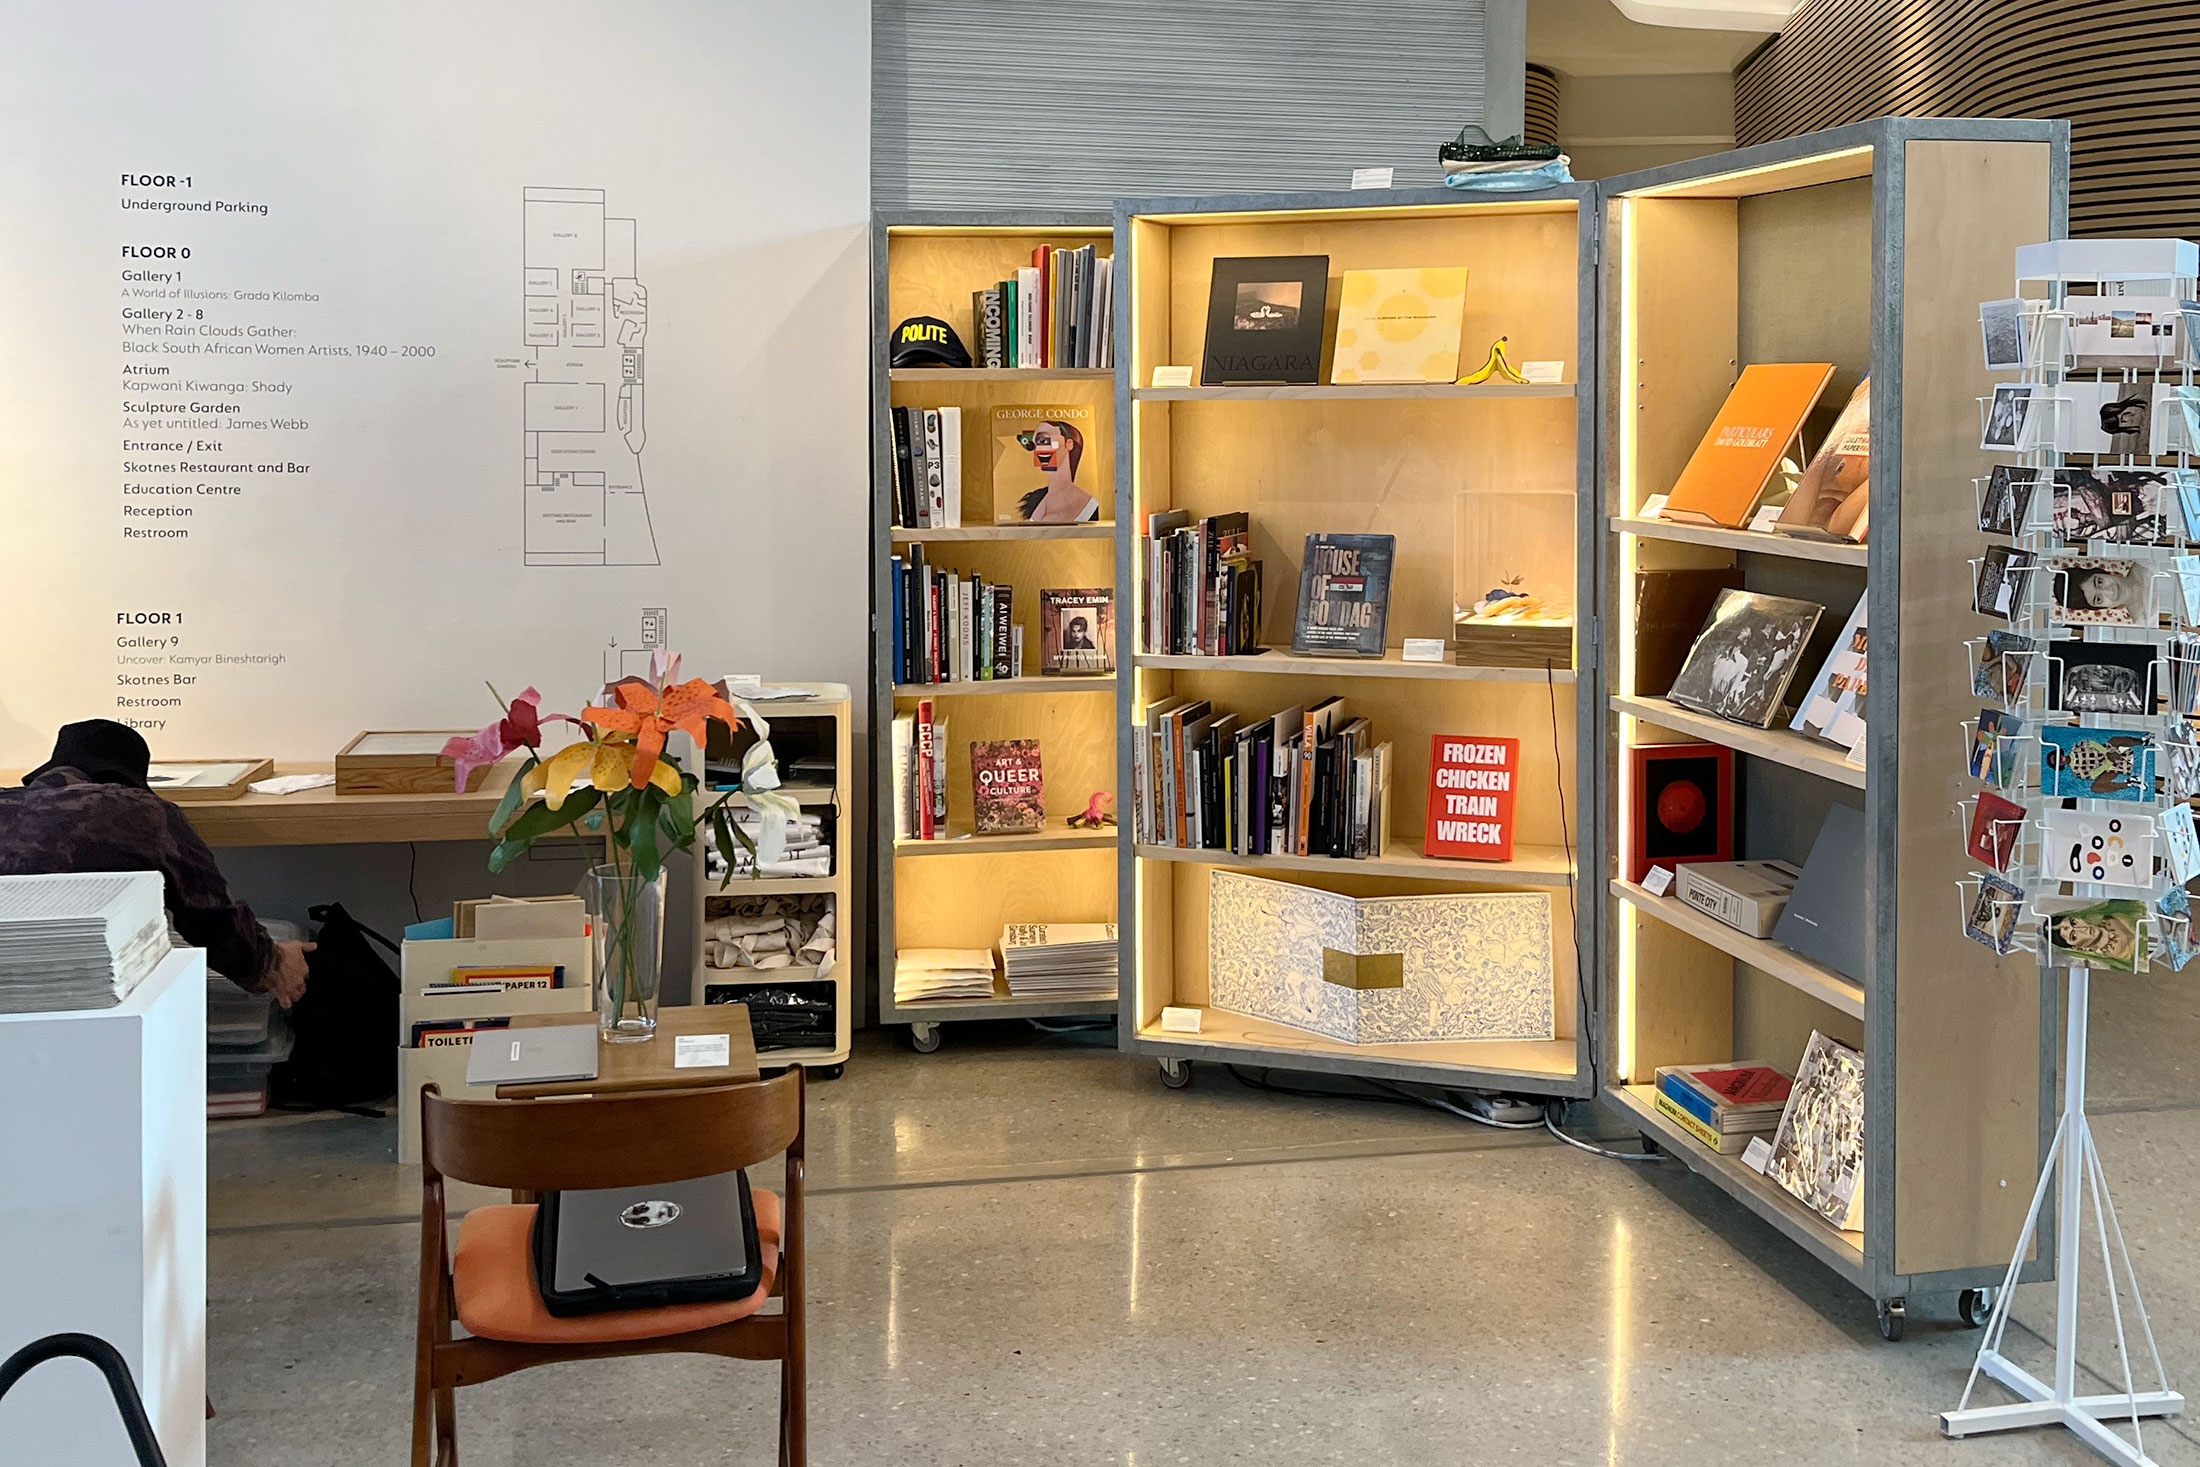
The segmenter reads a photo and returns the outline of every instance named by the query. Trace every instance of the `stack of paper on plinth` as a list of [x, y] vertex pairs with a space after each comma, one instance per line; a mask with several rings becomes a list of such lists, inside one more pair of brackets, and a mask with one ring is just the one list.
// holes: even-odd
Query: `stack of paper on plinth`
[[991, 999], [994, 995], [994, 973], [992, 955], [989, 950], [927, 949], [901, 949], [896, 955], [895, 1002], [899, 1004], [938, 999]]
[[0, 876], [0, 1012], [45, 1012], [112, 1007], [124, 1000], [170, 951], [162, 877], [153, 871], [17, 876]]
[[1116, 992], [1118, 965], [1117, 929], [1114, 923], [1018, 923], [1005, 926], [999, 945], [1010, 994], [1015, 997], [1042, 997], [1063, 995], [1102, 996]]

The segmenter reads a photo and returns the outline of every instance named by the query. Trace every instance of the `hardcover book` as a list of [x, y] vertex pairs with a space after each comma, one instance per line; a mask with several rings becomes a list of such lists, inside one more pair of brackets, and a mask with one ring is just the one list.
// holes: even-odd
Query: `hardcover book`
[[1515, 789], [1519, 760], [1518, 738], [1442, 735], [1433, 735], [1424, 855], [1439, 858], [1510, 862], [1513, 856]]
[[1767, 484], [1836, 370], [1831, 363], [1757, 364], [1745, 368], [1673, 487], [1661, 514], [1664, 518], [1740, 529], [1747, 524]]
[[1627, 855], [1627, 880], [1640, 884], [1653, 866], [1673, 867], [1684, 862], [1726, 861], [1733, 855], [1734, 797], [1733, 750], [1716, 743], [1638, 745], [1629, 749], [1634, 807], [1630, 828], [1633, 844]]
[[1770, 727], [1799, 666], [1800, 659], [1825, 609], [1817, 603], [1744, 591], [1723, 590], [1669, 692], [1670, 699], [1681, 706], [1760, 729]]
[[1460, 344], [1468, 271], [1462, 267], [1344, 271], [1340, 284], [1338, 322], [1330, 379], [1332, 383], [1450, 383], [1458, 377]]
[[1001, 404], [991, 409], [989, 430], [993, 449], [993, 517], [996, 524], [1065, 524], [1091, 522], [1099, 518], [1099, 500], [1087, 489], [1099, 467], [1087, 464], [1089, 443], [1094, 429], [1094, 408], [1090, 405], [1036, 404]]
[[1109, 588], [1043, 589], [1040, 593], [1041, 674], [1045, 675], [1098, 676], [1115, 671], [1113, 590]]
[[1870, 378], [1862, 379], [1804, 472], [1774, 527], [1777, 531], [1805, 537], [1860, 542], [1868, 537], [1870, 437]]
[[1039, 741], [1030, 739], [973, 742], [970, 746], [973, 812], [977, 835], [1041, 832], [1045, 829], [1044, 790]]
[[1381, 534], [1316, 534], [1306, 536], [1292, 649], [1296, 655], [1332, 655], [1380, 658], [1384, 653], [1395, 536]]
[[1868, 596], [1860, 596], [1843, 630], [1816, 675], [1791, 722], [1792, 729], [1829, 741], [1849, 751], [1853, 760], [1862, 761], [1867, 699]]
[[1201, 381], [1205, 385], [1256, 384], [1315, 384], [1319, 382], [1329, 257], [1328, 256], [1217, 257], [1213, 263]]
[[1859, 1052], [1814, 1030], [1809, 1041], [1773, 1143], [1765, 1175], [1835, 1227], [1847, 1231], [1860, 1231], [1863, 1222], [1864, 1062]]

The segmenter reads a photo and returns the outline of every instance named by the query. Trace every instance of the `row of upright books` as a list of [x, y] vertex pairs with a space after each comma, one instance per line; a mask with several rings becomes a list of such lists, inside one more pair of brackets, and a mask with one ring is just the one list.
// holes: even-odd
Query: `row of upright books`
[[960, 528], [962, 524], [962, 416], [960, 406], [926, 407], [898, 406], [891, 409], [890, 419], [894, 448], [894, 523], [905, 528]]
[[932, 684], [1012, 678], [1023, 675], [1023, 630], [1014, 616], [1014, 587], [928, 564], [923, 545], [913, 545], [890, 560], [893, 680], [898, 684]]
[[1391, 835], [1390, 792], [1394, 762], [1392, 744], [1375, 742], [1368, 720], [1351, 716], [1340, 699], [1332, 696], [1308, 707], [1293, 706], [1266, 718], [1248, 719], [1217, 709], [1207, 699], [1173, 698], [1148, 709], [1148, 722], [1133, 729], [1134, 812], [1140, 844], [1226, 851], [1238, 855], [1292, 855], [1359, 860], [1382, 854]]
[[1150, 514], [1140, 548], [1146, 571], [1145, 652], [1168, 655], [1247, 655], [1257, 651], [1261, 604], [1261, 562], [1251, 556], [1250, 515], [1239, 511], [1194, 521], [1186, 510], [1171, 510]]
[[1113, 261], [1088, 244], [1075, 249], [1041, 246], [1034, 248], [1031, 264], [993, 286], [973, 293], [973, 317], [978, 339], [979, 365], [994, 368], [1111, 368], [1113, 364]]
[[895, 802], [895, 832], [897, 840], [930, 840], [946, 838], [948, 817], [947, 721], [930, 699], [924, 699], [913, 712], [896, 715], [891, 732], [891, 772]]

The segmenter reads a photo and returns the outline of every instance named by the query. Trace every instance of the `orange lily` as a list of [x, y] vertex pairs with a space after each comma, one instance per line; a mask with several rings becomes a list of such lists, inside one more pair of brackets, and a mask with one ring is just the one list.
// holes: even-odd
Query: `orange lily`
[[718, 687], [698, 678], [661, 690], [643, 678], [629, 677], [611, 685], [616, 706], [586, 706], [581, 715], [584, 721], [608, 733], [632, 735], [636, 745], [629, 779], [632, 789], [646, 788], [658, 764], [668, 732], [677, 729], [687, 733], [700, 745], [707, 740], [707, 720], [715, 718], [732, 728], [739, 726], [738, 715]]

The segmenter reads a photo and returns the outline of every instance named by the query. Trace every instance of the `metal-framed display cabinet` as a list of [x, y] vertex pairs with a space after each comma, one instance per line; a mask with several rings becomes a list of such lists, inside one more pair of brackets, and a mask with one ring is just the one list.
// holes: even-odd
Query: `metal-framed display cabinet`
[[[1967, 644], [1992, 624], [1972, 610], [1977, 510], [1970, 485], [1992, 462], [1979, 448], [1980, 302], [2012, 295], [2012, 250], [2066, 232], [2068, 123], [1894, 119], [1863, 123], [1604, 180], [1605, 510], [1599, 824], [1613, 835], [1587, 896], [1601, 920], [1609, 1043], [1601, 1102], [1876, 1302], [1883, 1333], [1899, 1338], [1910, 1297], [1957, 1292], [1966, 1319], [1983, 1318], [1982, 1292], [1999, 1284], [2053, 1125], [2055, 994], [2028, 957], [2003, 959], [1965, 936], [1957, 884], [1971, 872], [1956, 808], [1964, 793], [1959, 725], [1977, 712]], [[1855, 919], [1869, 936], [1855, 975], [1728, 927], [1633, 881], [1622, 862], [1642, 821], [1631, 751], [1642, 744], [1719, 744], [1733, 751], [1736, 858], [1804, 861], [1831, 806], [1861, 810], [1864, 848]], [[1870, 373], [1869, 546], [1667, 522], [1645, 501], [1671, 488], [1744, 365], [1821, 360], [1839, 369], [1812, 422], [1820, 430]], [[1794, 1070], [1814, 1029], [1863, 1054], [1863, 1228], [1844, 1233], [1737, 1157], [1714, 1154], [1654, 1109], [1654, 1071], [1661, 1065], [1750, 1059]], [[1665, 698], [1695, 625], [1639, 612], [1722, 584], [1815, 602], [1826, 608], [1788, 696], [1799, 697], [1859, 598], [1868, 598], [1868, 724], [1858, 759], [1777, 719], [1763, 730], [1687, 711]]]
[[[1012, 277], [1039, 245], [1111, 252], [1111, 223], [1104, 213], [1055, 211], [892, 211], [874, 215], [871, 248], [872, 557], [871, 776], [874, 941], [880, 1023], [907, 1025], [920, 1052], [938, 1048], [942, 1024], [956, 1021], [1113, 1015], [1114, 994], [1014, 997], [997, 975], [994, 997], [895, 1001], [896, 952], [905, 948], [994, 949], [1009, 922], [1113, 922], [1116, 830], [1069, 827], [1096, 791], [1114, 792], [1114, 677], [1037, 676], [1040, 589], [1113, 587], [1115, 373], [1109, 368], [889, 368], [888, 334], [904, 318], [929, 314], [951, 323], [976, 358], [983, 324], [972, 321], [973, 294]], [[1025, 631], [1032, 676], [932, 684], [895, 682], [894, 560], [897, 555], [1013, 590], [1014, 621]], [[1097, 519], [1073, 525], [994, 525], [990, 410], [1006, 404], [1056, 404], [1091, 409], [1092, 429], [1077, 480], [1100, 500]], [[890, 411], [896, 407], [961, 407], [961, 513], [954, 528], [918, 528], [895, 524], [895, 454]], [[970, 743], [1023, 737], [1040, 741], [1047, 823], [1038, 834], [971, 836]], [[893, 723], [926, 701], [947, 729], [948, 839], [897, 839]]]
[[[1118, 419], [1130, 433], [1117, 465], [1117, 584], [1121, 589], [1118, 759], [1126, 828], [1138, 826], [1135, 740], [1148, 737], [1148, 712], [1183, 697], [1254, 720], [1335, 695], [1392, 750], [1390, 841], [1361, 859], [1222, 850], [1149, 828], [1120, 850], [1120, 1046], [1157, 1059], [1168, 1084], [1188, 1084], [1194, 1060], [1268, 1066], [1564, 1097], [1591, 1095], [1595, 959], [1591, 910], [1572, 899], [1576, 854], [1596, 870], [1591, 794], [1597, 721], [1575, 714], [1580, 648], [1594, 656], [1595, 188], [1579, 183], [1509, 196], [1438, 189], [1139, 199], [1116, 204]], [[1551, 932], [1548, 1007], [1510, 1036], [1358, 1044], [1211, 1004], [1209, 919], [1213, 877], [1224, 870], [1358, 897], [1520, 891], [1546, 897]], [[1463, 374], [1503, 335], [1515, 361], [1557, 362], [1556, 381], [1350, 385], [1273, 386], [1155, 385], [1155, 368], [1200, 363], [1216, 258], [1325, 254], [1331, 291], [1346, 271], [1465, 265], [1469, 276], [1459, 357]], [[1256, 655], [1188, 655], [1146, 635], [1146, 517], [1167, 510], [1203, 518], [1246, 511], [1264, 589]], [[1331, 531], [1395, 535], [1385, 655], [1377, 660], [1290, 654], [1305, 537]], [[1434, 859], [1422, 853], [1433, 736], [1518, 737], [1514, 859], [1508, 863]], [[1464, 666], [1453, 653], [1455, 611], [1516, 570], [1575, 615], [1573, 647], [1544, 663]], [[1440, 639], [1443, 661], [1404, 661], [1405, 639]], [[1163, 1008], [1197, 1010], [1198, 1033], [1164, 1030]]]

